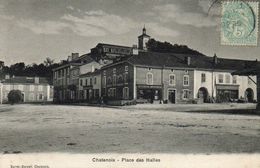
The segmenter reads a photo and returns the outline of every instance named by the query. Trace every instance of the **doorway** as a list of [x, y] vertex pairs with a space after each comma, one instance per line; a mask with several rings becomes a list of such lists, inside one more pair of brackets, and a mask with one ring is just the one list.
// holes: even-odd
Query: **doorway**
[[176, 90], [171, 89], [169, 90], [168, 91], [168, 99], [169, 103], [171, 103], [175, 104], [176, 102]]
[[246, 89], [245, 93], [245, 97], [248, 102], [252, 103], [254, 100], [254, 93], [252, 89], [251, 88], [247, 88], [249, 89]]
[[198, 91], [198, 97], [201, 101], [205, 103], [206, 101], [207, 103], [208, 96], [208, 92], [206, 88], [205, 87], [201, 87]]

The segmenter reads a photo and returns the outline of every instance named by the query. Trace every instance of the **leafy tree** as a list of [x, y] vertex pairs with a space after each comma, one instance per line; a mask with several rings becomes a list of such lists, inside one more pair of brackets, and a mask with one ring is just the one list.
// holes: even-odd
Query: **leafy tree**
[[185, 45], [181, 45], [177, 44], [172, 45], [171, 43], [165, 41], [165, 42], [156, 41], [155, 39], [150, 39], [147, 44], [147, 47], [149, 51], [165, 53], [173, 53], [186, 54], [190, 54], [203, 55], [203, 54], [197, 51], [192, 49]]
[[54, 62], [54, 60], [49, 57], [47, 57], [45, 61], [44, 59], [44, 65], [47, 67], [51, 66]]
[[11, 90], [8, 95], [8, 102], [12, 104], [13, 106], [13, 104], [21, 102], [23, 98], [22, 99], [22, 94], [20, 90]]

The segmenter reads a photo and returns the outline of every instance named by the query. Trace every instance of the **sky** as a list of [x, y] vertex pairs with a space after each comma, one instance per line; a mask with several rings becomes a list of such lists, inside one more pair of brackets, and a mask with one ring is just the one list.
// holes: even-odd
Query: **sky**
[[153, 38], [160, 41], [167, 41], [174, 44], [184, 44], [209, 56], [213, 56], [215, 52], [219, 57], [239, 59], [260, 60], [260, 49], [259, 45], [254, 47], [238, 46], [228, 46], [220, 45], [220, 24], [221, 10], [220, 3], [211, 4], [213, 0], [110, 0], [0, 0], [0, 60], [4, 61], [7, 66], [21, 61], [27, 64], [40, 63], [44, 61], [47, 56], [58, 62], [62, 59], [66, 59], [72, 52], [77, 52], [81, 55], [87, 53], [99, 43], [106, 43], [131, 46], [137, 43], [137, 37], [142, 33], [142, 29], [145, 24], [148, 34]]

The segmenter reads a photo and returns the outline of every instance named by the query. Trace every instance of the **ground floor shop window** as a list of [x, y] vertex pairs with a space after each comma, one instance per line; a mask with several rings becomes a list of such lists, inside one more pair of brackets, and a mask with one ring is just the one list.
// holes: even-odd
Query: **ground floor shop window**
[[221, 89], [217, 90], [217, 101], [220, 102], [230, 102], [236, 100], [234, 99], [238, 99], [238, 90], [219, 90]]
[[161, 100], [161, 90], [159, 89], [138, 89], [137, 98], [140, 99], [146, 99], [148, 102], [153, 103], [154, 100]]

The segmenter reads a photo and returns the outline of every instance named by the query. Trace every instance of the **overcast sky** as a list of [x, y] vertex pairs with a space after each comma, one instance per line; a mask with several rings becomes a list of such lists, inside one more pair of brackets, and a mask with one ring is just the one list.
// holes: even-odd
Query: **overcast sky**
[[64, 59], [73, 52], [86, 53], [98, 43], [107, 43], [132, 46], [133, 44], [137, 44], [137, 36], [140, 35], [144, 24], [147, 28], [147, 32], [151, 37], [161, 41], [167, 41], [173, 43], [184, 44], [207, 55], [213, 56], [215, 52], [218, 56], [227, 58], [260, 60], [260, 47], [244, 47], [220, 46], [220, 4], [214, 4], [208, 14], [208, 10], [212, 0], [0, 0], [0, 60], [2, 60], [8, 65], [18, 62], [25, 62], [26, 64], [37, 63], [41, 63], [47, 57], [51, 57], [57, 62], [62, 59]]

